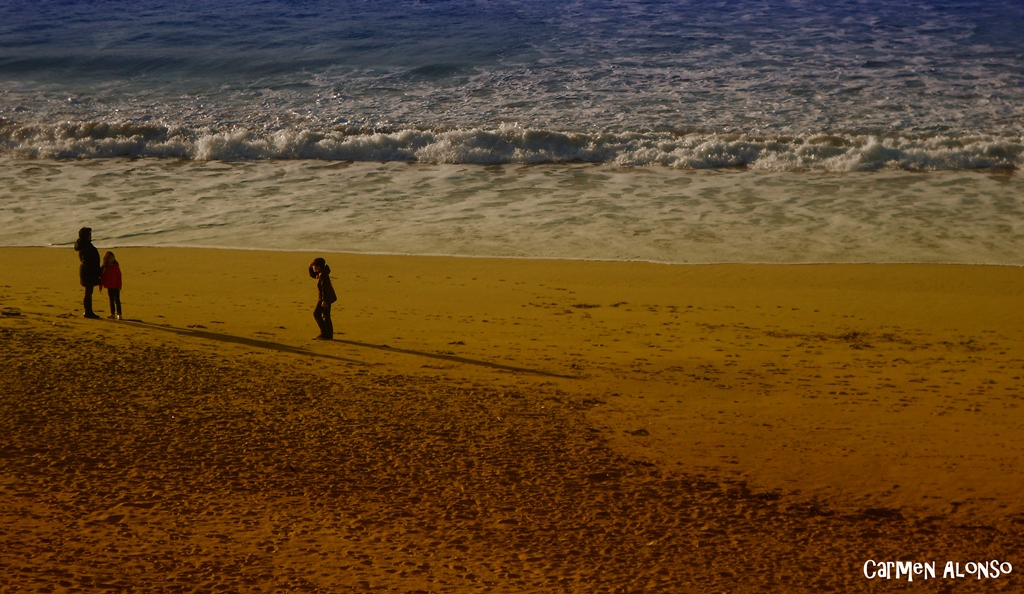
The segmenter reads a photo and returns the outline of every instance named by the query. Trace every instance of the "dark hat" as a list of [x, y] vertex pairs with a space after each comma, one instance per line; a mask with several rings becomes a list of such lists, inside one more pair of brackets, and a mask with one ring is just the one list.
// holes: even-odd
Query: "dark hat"
[[92, 232], [92, 228], [88, 227], [84, 227], [79, 230], [79, 236], [80, 238], [84, 237]]

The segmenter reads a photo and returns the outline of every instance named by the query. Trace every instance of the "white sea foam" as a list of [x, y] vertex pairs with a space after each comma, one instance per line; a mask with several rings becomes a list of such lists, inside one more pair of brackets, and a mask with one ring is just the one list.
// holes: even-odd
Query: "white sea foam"
[[913, 137], [835, 134], [810, 134], [798, 136], [761, 136], [714, 133], [610, 133], [596, 134], [561, 132], [507, 125], [496, 129], [400, 130], [387, 133], [358, 133], [288, 128], [261, 132], [238, 128], [222, 131], [125, 122], [94, 122], [20, 126], [7, 122], [0, 127], [0, 150], [17, 158], [77, 159], [122, 157], [234, 161], [289, 159], [340, 161], [395, 161], [443, 164], [529, 164], [587, 162], [634, 166], [656, 165], [684, 169], [699, 169], [742, 166], [769, 171], [871, 171], [895, 169], [928, 171], [970, 169], [1015, 168], [1024, 163], [1024, 137], [962, 136]]
[[730, 169], [686, 170], [663, 167], [624, 168], [608, 164], [476, 165], [332, 162], [300, 160], [236, 162], [110, 159], [67, 161], [0, 159], [0, 245], [70, 245], [79, 226], [92, 225], [100, 246], [182, 246], [509, 257], [639, 260], [679, 263], [742, 262], [944, 262], [1024, 265], [1024, 178], [1019, 171], [871, 172], [780, 172]]
[[[0, 116], [20, 126], [49, 126], [59, 122], [163, 122], [169, 129], [188, 128], [185, 146], [164, 146], [168, 154], [198, 154], [198, 136], [246, 129], [259, 138], [249, 147], [235, 146], [238, 154], [277, 152], [268, 134], [280, 130], [328, 134], [340, 124], [364, 131], [432, 130], [494, 131], [511, 122], [531, 130], [618, 134], [657, 131], [709, 132], [806, 138], [818, 132], [910, 138], [1024, 135], [1024, 57], [1019, 41], [1024, 9], [1019, 0], [905, 1], [837, 0], [825, 4], [782, 0], [725, 4], [690, 0], [594, 0], [584, 3], [452, 0], [443, 4], [389, 0], [315, 3], [298, 10], [275, 2], [209, 1], [182, 3], [140, 0], [111, 11], [103, 4], [41, 0], [0, 4]], [[508, 160], [512, 157], [449, 139], [433, 149], [438, 161]], [[135, 148], [119, 137], [117, 141], [66, 149], [69, 155], [156, 153], [155, 141]], [[751, 162], [745, 147], [731, 146], [717, 157], [722, 163]], [[520, 159], [544, 159], [544, 152], [525, 150]], [[657, 159], [686, 162], [693, 155], [664, 156]], [[624, 159], [649, 161], [626, 150]], [[751, 151], [764, 153], [756, 138]], [[596, 158], [583, 146], [583, 158]]]
[[144, 0], [118, 5], [42, 0], [0, 3], [0, 245], [61, 243], [69, 230], [91, 222], [106, 242], [141, 244], [684, 261], [944, 261], [1021, 264], [1021, 164], [1024, 157], [1024, 58], [1019, 39], [1024, 10], [1019, 0], [766, 2], [595, 0], [586, 2], [357, 0], [302, 5], [231, 0], [180, 3]]

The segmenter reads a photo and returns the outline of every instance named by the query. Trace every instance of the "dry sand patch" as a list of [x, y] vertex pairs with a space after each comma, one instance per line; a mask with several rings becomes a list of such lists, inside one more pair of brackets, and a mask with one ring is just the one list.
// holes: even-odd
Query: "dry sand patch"
[[[764, 588], [786, 591], [866, 588], [856, 565], [868, 558], [958, 560], [1008, 557], [1019, 548], [1023, 476], [1021, 408], [1024, 275], [1020, 269], [952, 266], [740, 266], [676, 267], [629, 263], [543, 262], [330, 255], [341, 296], [335, 315], [340, 341], [313, 344], [308, 254], [118, 248], [127, 284], [122, 299], [129, 322], [87, 321], [79, 318], [76, 262], [70, 250], [8, 249], [0, 262], [0, 325], [3, 341], [4, 430], [3, 538], [18, 584], [77, 583], [175, 584], [342, 589], [545, 591], [709, 591], [745, 589], [750, 575]], [[1013, 577], [977, 587], [1012, 589]]]
[[[589, 404], [553, 386], [513, 392], [478, 382], [388, 373], [355, 365], [327, 372], [308, 357], [265, 363], [139, 342], [117, 344], [44, 325], [29, 316], [3, 319], [0, 431], [5, 437], [0, 455], [0, 561], [7, 568], [0, 585], [13, 591], [144, 588], [153, 590], [446, 591], [706, 592], [711, 591], [860, 591], [874, 585], [860, 577], [859, 564], [868, 558], [994, 559], [1021, 548], [1020, 531], [956, 525], [941, 518], [917, 520], [886, 512], [845, 513], [805, 504], [779, 493], [754, 493], [740, 485], [662, 469], [615, 454], [581, 413]], [[1015, 579], [956, 583], [958, 590], [1011, 591]], [[933, 580], [922, 589], [940, 592], [945, 583]]]

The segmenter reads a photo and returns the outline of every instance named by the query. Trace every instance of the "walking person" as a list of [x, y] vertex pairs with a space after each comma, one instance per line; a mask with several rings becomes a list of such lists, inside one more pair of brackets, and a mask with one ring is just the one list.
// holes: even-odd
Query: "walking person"
[[315, 258], [309, 268], [309, 274], [311, 278], [317, 279], [318, 299], [314, 313], [314, 317], [320, 329], [320, 334], [313, 340], [333, 340], [334, 331], [331, 316], [331, 305], [338, 300], [330, 279], [330, 268], [323, 258]]
[[100, 283], [101, 269], [100, 257], [97, 249], [92, 243], [92, 228], [84, 227], [79, 230], [79, 236], [74, 247], [79, 256], [80, 262], [80, 283], [85, 289], [83, 302], [85, 311], [84, 317], [90, 319], [99, 319], [98, 315], [93, 312], [92, 299], [94, 288]]
[[122, 286], [122, 279], [120, 269], [113, 252], [109, 251], [104, 254], [99, 287], [101, 292], [106, 288], [108, 292], [110, 307], [110, 314], [107, 318], [121, 320], [122, 318], [122, 311], [120, 297], [120, 293]]

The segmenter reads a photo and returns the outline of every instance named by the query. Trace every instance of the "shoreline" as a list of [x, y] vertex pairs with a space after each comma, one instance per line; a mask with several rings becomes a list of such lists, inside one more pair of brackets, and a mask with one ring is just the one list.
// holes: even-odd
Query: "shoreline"
[[[690, 267], [713, 266], [849, 266], [932, 266], [993, 267], [1024, 268], [1024, 263], [1019, 264], [990, 262], [968, 262], [946, 261], [925, 262], [919, 261], [867, 261], [833, 262], [826, 261], [784, 262], [759, 261], [743, 262], [724, 261], [718, 262], [675, 262], [635, 259], [631, 260], [595, 259], [564, 257], [506, 256], [428, 253], [370, 252], [319, 250], [299, 250], [258, 247], [247, 247], [200, 245], [159, 245], [155, 246], [126, 244], [108, 246], [103, 249], [109, 250], [118, 249], [184, 249], [279, 253], [290, 254], [327, 254], [358, 257], [369, 256], [412, 258], [488, 260], [496, 260], [552, 262], [570, 262], [616, 264], [647, 264], [652, 265]], [[66, 249], [74, 246], [74, 240], [65, 244], [52, 244], [43, 246], [31, 245], [16, 245], [0, 246], [0, 250], [37, 249]]]
[[96, 241], [114, 246], [140, 245], [298, 251], [317, 245], [331, 253], [435, 255], [490, 258], [674, 263], [835, 263], [918, 262], [1024, 265], [1020, 222], [1024, 216], [1017, 202], [1024, 180], [1019, 174], [936, 172], [916, 174], [888, 171], [837, 175], [758, 172], [615, 170], [602, 166], [538, 166], [534, 168], [363, 163], [325, 167], [308, 162], [175, 164], [150, 160], [134, 162], [116, 160], [85, 163], [8, 163], [0, 168], [0, 178], [11, 187], [7, 200], [0, 199], [0, 211], [10, 214], [10, 222], [0, 234], [0, 244], [62, 245], [74, 239], [67, 234], [84, 220], [98, 223]]

